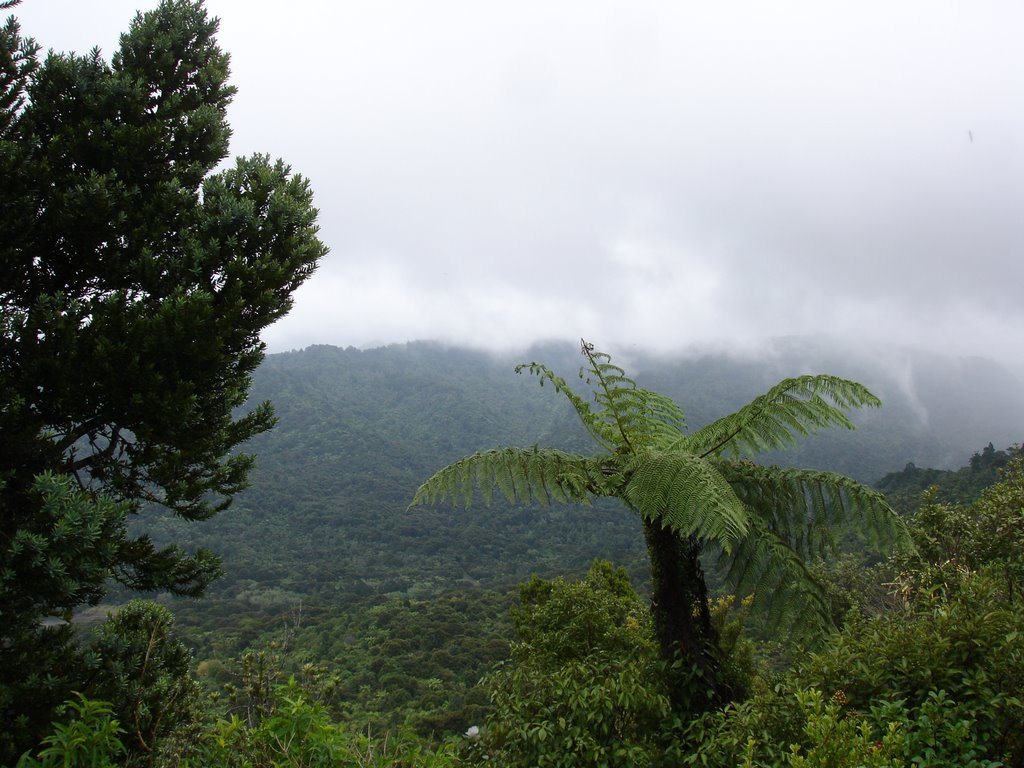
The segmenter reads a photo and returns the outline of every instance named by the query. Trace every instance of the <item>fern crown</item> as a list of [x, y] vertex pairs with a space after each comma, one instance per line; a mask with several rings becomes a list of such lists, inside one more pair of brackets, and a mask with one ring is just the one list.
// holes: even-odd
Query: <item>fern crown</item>
[[749, 460], [761, 452], [790, 446], [799, 438], [829, 427], [855, 428], [845, 411], [856, 407], [879, 407], [880, 401], [860, 383], [828, 375], [810, 375], [785, 379], [742, 408], [691, 433], [687, 432], [683, 410], [670, 398], [638, 386], [611, 358], [584, 341], [580, 347], [585, 360], [579, 378], [594, 392], [591, 401], [576, 393], [563, 378], [539, 362], [522, 363], [515, 370], [537, 376], [541, 385], [550, 384], [568, 399], [585, 428], [601, 448], [597, 454], [584, 456], [546, 448], [500, 448], [473, 454], [439, 471], [419, 488], [410, 506], [447, 500], [468, 506], [479, 495], [489, 504], [496, 488], [510, 501], [533, 503], [570, 502], [588, 504], [596, 497], [616, 497], [650, 523], [671, 529], [682, 537], [693, 537], [722, 554], [724, 569], [737, 588], [787, 589], [798, 598], [790, 602], [819, 617], [827, 614], [824, 595], [806, 570], [803, 559], [834, 549], [833, 529], [848, 522], [858, 523], [875, 541], [909, 542], [905, 526], [877, 492], [835, 473], [760, 466]]

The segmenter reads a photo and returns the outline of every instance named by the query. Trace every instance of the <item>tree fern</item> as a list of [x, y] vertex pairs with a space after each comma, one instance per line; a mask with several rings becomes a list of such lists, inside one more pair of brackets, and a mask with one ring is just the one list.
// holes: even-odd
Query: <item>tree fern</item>
[[[505, 448], [479, 452], [442, 469], [420, 487], [411, 505], [446, 501], [469, 506], [479, 495], [490, 504], [496, 488], [507, 500], [545, 505], [555, 502], [587, 503], [599, 496], [617, 497], [642, 518], [651, 561], [654, 619], [663, 653], [682, 655], [711, 686], [706, 704], [731, 694], [716, 676], [716, 635], [709, 618], [708, 599], [700, 557], [706, 548], [720, 552], [719, 562], [738, 591], [771, 596], [770, 614], [781, 621], [787, 617], [810, 629], [820, 629], [829, 619], [824, 594], [803, 563], [806, 557], [828, 553], [834, 545], [833, 533], [839, 525], [856, 524], [876, 541], [909, 542], [905, 527], [880, 494], [838, 474], [758, 465], [741, 458], [792, 444], [797, 438], [828, 427], [855, 428], [845, 412], [852, 408], [881, 405], [871, 392], [856, 382], [824, 375], [786, 379], [738, 411], [687, 435], [683, 411], [672, 399], [640, 387], [605, 355], [582, 341], [585, 362], [579, 377], [592, 392], [590, 401], [572, 390], [564, 379], [539, 362], [523, 363], [515, 371], [531, 373], [566, 397], [601, 450], [590, 457], [541, 448]], [[686, 684], [680, 683], [673, 704], [685, 707]]]

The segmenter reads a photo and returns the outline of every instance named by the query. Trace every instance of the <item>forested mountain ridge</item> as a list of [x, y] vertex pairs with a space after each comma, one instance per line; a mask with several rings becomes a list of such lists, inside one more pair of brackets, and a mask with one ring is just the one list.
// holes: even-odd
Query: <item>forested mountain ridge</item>
[[[209, 546], [224, 557], [227, 575], [214, 588], [214, 595], [285, 602], [303, 597], [399, 593], [424, 594], [462, 583], [507, 587], [534, 573], [579, 573], [597, 556], [626, 565], [641, 579], [643, 557], [634, 521], [615, 507], [596, 509], [584, 517], [556, 507], [542, 510], [496, 504], [483, 512], [435, 508], [406, 509], [419, 483], [443, 465], [463, 455], [495, 445], [549, 445], [574, 451], [588, 440], [570, 408], [548, 387], [512, 372], [516, 362], [542, 358], [572, 381], [580, 364], [578, 349], [571, 344], [546, 344], [516, 356], [501, 356], [425, 342], [366, 350], [321, 346], [268, 356], [254, 376], [251, 402], [273, 401], [279, 420], [275, 428], [245, 446], [259, 457], [248, 488], [231, 510], [200, 526], [185, 526], [165, 518], [154, 526], [155, 536]], [[860, 380], [882, 398], [883, 408], [855, 413], [856, 432], [834, 431], [806, 440], [800, 449], [770, 456], [772, 462], [838, 471], [870, 483], [908, 463], [939, 468], [962, 465], [979, 444], [1011, 445], [1024, 433], [1024, 410], [1019, 383], [993, 363], [885, 353], [871, 357], [828, 345], [789, 339], [758, 359], [712, 356], [665, 358], [628, 351], [625, 356], [639, 383], [684, 402], [691, 429], [733, 410], [784, 376], [815, 370]]]

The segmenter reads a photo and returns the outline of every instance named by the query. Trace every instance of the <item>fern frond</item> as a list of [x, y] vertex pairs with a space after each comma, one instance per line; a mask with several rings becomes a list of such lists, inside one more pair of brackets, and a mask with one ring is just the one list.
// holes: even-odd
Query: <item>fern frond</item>
[[420, 486], [409, 507], [447, 501], [456, 506], [469, 507], [479, 492], [485, 504], [490, 505], [496, 488], [509, 502], [536, 503], [546, 506], [553, 502], [589, 503], [591, 497], [596, 491], [595, 477], [601, 473], [596, 460], [552, 449], [535, 448], [505, 448], [483, 451], [464, 458], [440, 470]]
[[856, 382], [828, 375], [808, 375], [784, 380], [736, 412], [720, 419], [681, 439], [678, 445], [702, 456], [726, 456], [754, 455], [762, 451], [787, 447], [796, 443], [796, 436], [806, 436], [824, 428], [839, 427], [854, 429], [856, 425], [845, 415], [845, 410], [861, 407], [878, 407], [882, 403], [867, 388]]
[[627, 377], [623, 369], [611, 363], [609, 355], [594, 350], [593, 346], [581, 339], [581, 350], [589, 365], [580, 370], [580, 377], [587, 384], [595, 387], [594, 400], [600, 406], [596, 413], [602, 433], [606, 436], [606, 440], [620, 452], [632, 452], [637, 448], [646, 425], [644, 418], [645, 405], [642, 392], [631, 378]]
[[639, 452], [647, 448], [658, 447], [677, 441], [685, 429], [684, 413], [671, 398], [637, 386], [634, 380], [626, 376], [623, 369], [611, 363], [609, 355], [597, 351], [585, 341], [581, 341], [581, 348], [590, 365], [579, 373], [587, 384], [595, 386], [595, 401], [600, 407], [596, 414], [604, 423], [604, 433], [624, 452]]
[[515, 368], [515, 372], [521, 375], [524, 371], [537, 376], [542, 387], [545, 382], [550, 382], [554, 387], [556, 392], [565, 395], [575, 410], [581, 422], [590, 435], [606, 450], [610, 452], [615, 450], [616, 443], [615, 434], [609, 431], [607, 425], [593, 410], [588, 402], [575, 393], [563, 377], [556, 374], [543, 364], [535, 362], [518, 364]]
[[595, 350], [586, 341], [581, 341], [581, 349], [588, 362], [578, 373], [585, 384], [594, 388], [593, 398], [597, 408], [571, 389], [566, 380], [541, 363], [534, 362], [518, 364], [515, 369], [516, 373], [527, 372], [538, 377], [542, 386], [548, 382], [569, 400], [587, 431], [604, 450], [610, 453], [633, 453], [649, 448], [663, 447], [677, 443], [685, 430], [685, 417], [678, 405], [669, 397], [641, 388], [618, 366], [611, 363], [609, 355]]
[[803, 635], [811, 636], [820, 635], [832, 625], [825, 590], [811, 574], [799, 554], [771, 530], [762, 519], [752, 516], [748, 535], [742, 540], [732, 553], [722, 552], [718, 564], [738, 595], [754, 593], [756, 602], [766, 608], [769, 626], [774, 628], [782, 626]]
[[647, 519], [669, 527], [682, 536], [694, 535], [706, 541], [715, 543], [727, 552], [746, 535], [749, 517], [746, 509], [729, 484], [708, 461], [684, 452], [653, 452], [634, 458], [627, 469], [628, 479], [619, 492], [628, 505]]
[[645, 398], [645, 404], [654, 446], [660, 448], [667, 447], [677, 442], [686, 429], [685, 415], [681, 408], [670, 398], [659, 393], [647, 390], [643, 390]]
[[910, 537], [905, 521], [890, 507], [881, 493], [837, 473], [772, 466], [766, 467], [744, 461], [720, 460], [713, 462], [742, 501], [758, 515], [771, 531], [804, 557], [824, 555], [834, 549], [833, 530], [853, 523], [868, 536], [873, 545], [892, 544], [901, 548], [910, 547]]

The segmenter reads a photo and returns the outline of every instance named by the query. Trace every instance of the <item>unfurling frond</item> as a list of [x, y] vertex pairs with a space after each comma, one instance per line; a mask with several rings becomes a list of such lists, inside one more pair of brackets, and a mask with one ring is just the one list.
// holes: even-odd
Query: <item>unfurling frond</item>
[[714, 466], [705, 460], [684, 452], [654, 452], [636, 458], [631, 464], [629, 478], [620, 493], [628, 505], [648, 520], [669, 527], [684, 537], [692, 535], [722, 547], [727, 552], [747, 534], [749, 516], [740, 499]]
[[685, 419], [682, 411], [671, 398], [641, 388], [619, 367], [611, 363], [609, 355], [596, 351], [584, 341], [580, 345], [588, 364], [580, 370], [580, 378], [594, 388], [595, 407], [574, 392], [564, 379], [542, 364], [534, 362], [521, 364], [516, 367], [516, 373], [528, 372], [539, 377], [541, 385], [548, 381], [570, 401], [584, 426], [595, 440], [609, 453], [628, 453], [677, 442], [685, 427]]
[[796, 436], [806, 436], [821, 429], [833, 427], [856, 428], [844, 411], [865, 406], [878, 407], [881, 401], [860, 383], [828, 375], [808, 375], [784, 380], [739, 410], [708, 425], [679, 441], [680, 447], [702, 456], [730, 456], [751, 455], [796, 444]]
[[743, 502], [756, 513], [769, 529], [802, 556], [807, 557], [824, 554], [833, 547], [832, 531], [851, 523], [869, 536], [873, 544], [890, 543], [898, 547], [910, 546], [910, 539], [905, 523], [888, 504], [882, 494], [847, 477], [835, 473], [773, 466], [766, 467], [743, 461], [719, 460], [715, 464]]
[[495, 487], [511, 502], [538, 503], [546, 506], [553, 502], [567, 502], [588, 503], [594, 492], [595, 478], [600, 477], [600, 469], [595, 460], [552, 449], [535, 448], [505, 448], [483, 451], [464, 458], [440, 470], [419, 487], [409, 507], [448, 501], [455, 505], [470, 506], [479, 491], [486, 505], [491, 503]]
[[748, 535], [731, 554], [723, 554], [718, 563], [738, 595], [754, 592], [756, 601], [761, 595], [761, 602], [768, 610], [768, 626], [785, 626], [809, 637], [819, 636], [831, 623], [828, 604], [824, 590], [809, 572], [801, 556], [770, 530], [763, 520], [752, 516]]
[[595, 387], [595, 400], [600, 407], [597, 413], [608, 439], [619, 453], [638, 453], [646, 449], [661, 446], [678, 440], [685, 427], [684, 414], [672, 399], [660, 394], [638, 387], [633, 379], [626, 376], [623, 369], [611, 363], [608, 355], [594, 350], [593, 345], [581, 340], [581, 351], [589, 363], [579, 374], [587, 383]]

